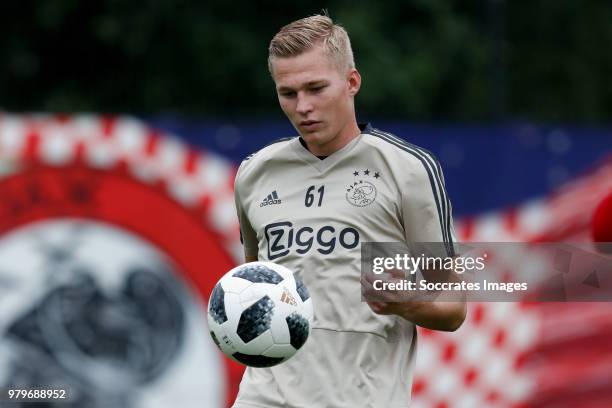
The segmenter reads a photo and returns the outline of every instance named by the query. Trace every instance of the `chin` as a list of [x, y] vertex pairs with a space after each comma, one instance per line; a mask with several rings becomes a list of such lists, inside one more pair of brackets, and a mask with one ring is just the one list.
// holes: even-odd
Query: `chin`
[[323, 133], [320, 131], [315, 131], [317, 132], [306, 133], [302, 133], [301, 135], [304, 140], [308, 143], [320, 144], [324, 144], [325, 143], [330, 139], [327, 134]]

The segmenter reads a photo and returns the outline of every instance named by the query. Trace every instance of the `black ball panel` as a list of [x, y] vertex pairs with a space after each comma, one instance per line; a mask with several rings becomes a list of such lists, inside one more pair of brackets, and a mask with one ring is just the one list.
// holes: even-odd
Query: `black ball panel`
[[219, 282], [214, 288], [212, 292], [209, 307], [209, 313], [218, 324], [221, 324], [228, 320], [226, 315], [224, 299], [225, 294], [223, 288]]
[[299, 277], [295, 276], [294, 278], [296, 282], [296, 289], [302, 301], [305, 301], [310, 298], [310, 295], [308, 290], [301, 279]]
[[283, 281], [283, 277], [274, 270], [263, 265], [250, 265], [241, 268], [232, 274], [232, 276], [244, 279], [254, 283], [260, 283], [277, 284]]
[[217, 346], [220, 350], [221, 348], [220, 343], [217, 337], [213, 331], [210, 331], [211, 336], [214, 342]]
[[241, 363], [249, 366], [261, 368], [264, 367], [270, 367], [278, 364], [285, 359], [281, 357], [269, 357], [261, 355], [252, 355], [244, 354], [237, 352], [231, 356]]
[[289, 329], [290, 335], [290, 343], [296, 350], [301, 348], [307, 340], [309, 332], [309, 324], [307, 319], [297, 313], [293, 313], [285, 318]]
[[272, 316], [273, 316], [274, 302], [266, 295], [250, 306], [243, 311], [240, 317], [237, 329], [238, 336], [246, 343], [247, 343], [259, 336], [270, 328]]

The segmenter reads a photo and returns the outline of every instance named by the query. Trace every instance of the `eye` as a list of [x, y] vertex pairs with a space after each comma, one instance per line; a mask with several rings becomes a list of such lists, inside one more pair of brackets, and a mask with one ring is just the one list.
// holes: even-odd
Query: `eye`
[[295, 97], [296, 93], [293, 91], [282, 91], [284, 92], [280, 92], [280, 94], [282, 97], [289, 98]]
[[323, 86], [318, 86], [310, 88], [313, 93], [318, 93], [322, 91], [326, 86], [322, 85]]

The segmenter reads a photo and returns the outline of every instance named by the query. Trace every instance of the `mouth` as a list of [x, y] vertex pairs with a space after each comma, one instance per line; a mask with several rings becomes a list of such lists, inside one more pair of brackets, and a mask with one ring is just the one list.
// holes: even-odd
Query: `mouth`
[[299, 127], [304, 130], [309, 131], [314, 131], [320, 128], [323, 122], [311, 120], [306, 120], [308, 121], [302, 121], [299, 123]]

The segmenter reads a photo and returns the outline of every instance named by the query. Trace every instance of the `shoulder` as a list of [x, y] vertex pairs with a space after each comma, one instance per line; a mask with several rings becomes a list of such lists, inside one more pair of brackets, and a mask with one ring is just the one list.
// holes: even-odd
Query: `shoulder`
[[388, 132], [372, 127], [368, 127], [366, 131], [366, 142], [378, 150], [393, 163], [397, 165], [406, 176], [411, 174], [424, 181], [434, 182], [435, 179], [442, 180], [442, 170], [439, 161], [433, 153], [426, 149], [408, 142], [404, 139], [392, 133]]
[[254, 158], [260, 158], [271, 155], [284, 148], [292, 141], [298, 137], [296, 135], [291, 137], [287, 137], [278, 139], [273, 141], [262, 148], [251, 154], [246, 157], [243, 161], [243, 163], [247, 162]]
[[246, 179], [254, 175], [272, 161], [278, 158], [287, 157], [291, 143], [294, 142], [297, 137], [286, 137], [273, 141], [261, 149], [249, 155], [241, 162], [236, 175], [236, 184], [241, 180]]
[[366, 131], [367, 137], [366, 139], [369, 144], [377, 148], [387, 155], [396, 155], [403, 158], [416, 160], [416, 161], [421, 163], [426, 162], [439, 167], [439, 161], [433, 153], [426, 149], [411, 143], [400, 137], [390, 132], [384, 131], [370, 126]]

